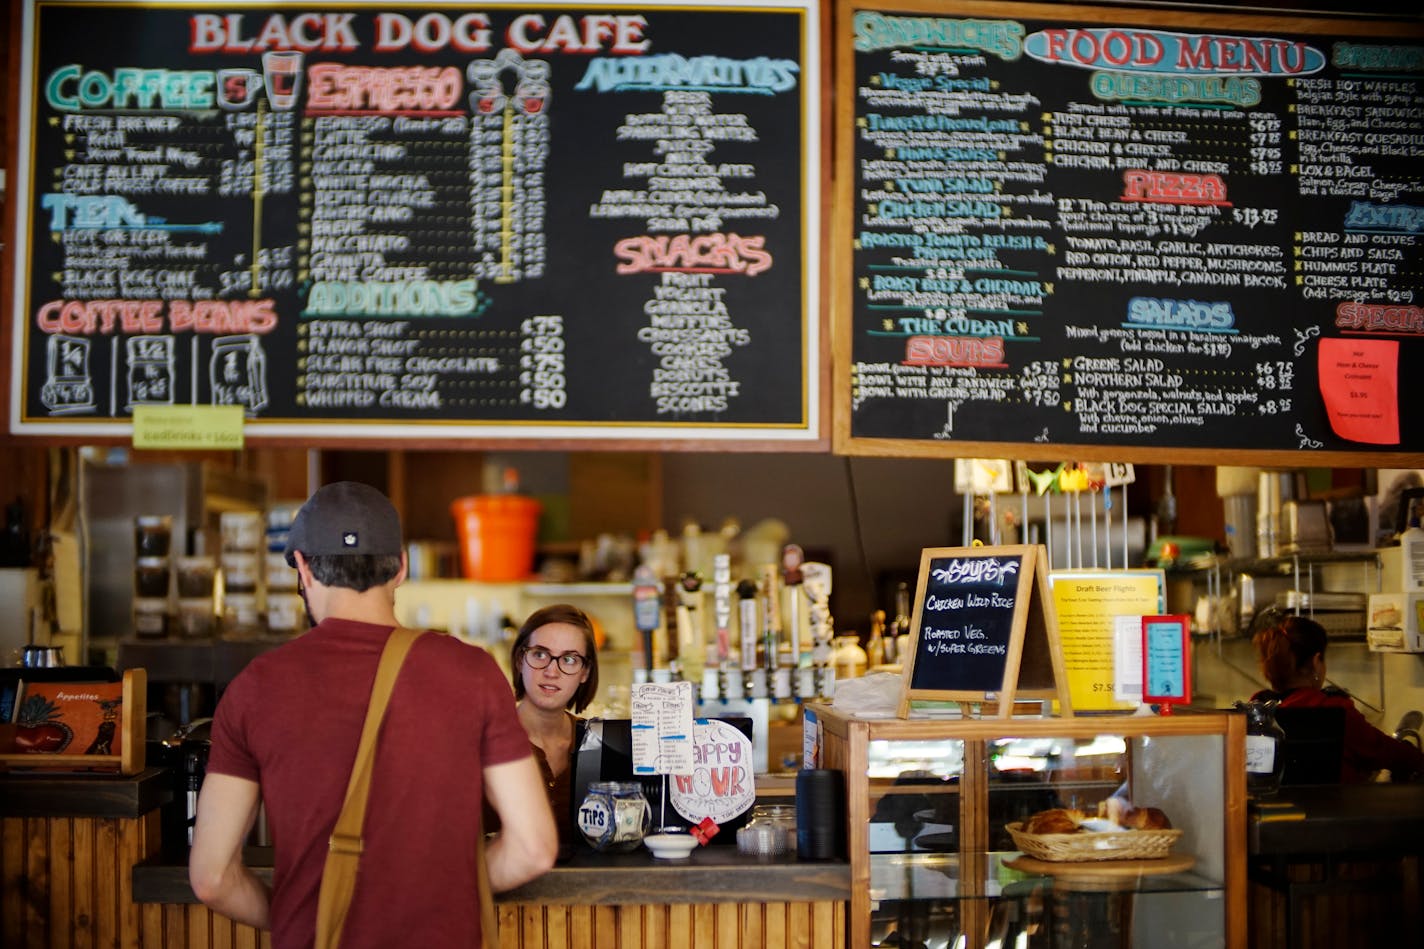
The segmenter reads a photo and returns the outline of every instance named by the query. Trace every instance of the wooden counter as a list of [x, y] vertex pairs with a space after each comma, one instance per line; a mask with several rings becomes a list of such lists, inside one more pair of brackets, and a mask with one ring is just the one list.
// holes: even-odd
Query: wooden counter
[[[162, 852], [159, 808], [171, 798], [171, 775], [158, 767], [130, 777], [88, 775], [0, 776], [0, 867], [4, 868], [0, 904], [0, 945], [10, 947], [81, 945], [183, 949], [194, 946], [270, 947], [270, 935], [209, 912], [191, 893], [185, 863]], [[803, 863], [790, 859], [768, 863], [738, 854], [732, 845], [702, 849], [685, 861], [658, 861], [644, 850], [620, 855], [577, 854], [537, 880], [497, 899], [501, 944], [512, 949], [528, 946], [638, 948], [677, 945], [697, 949], [775, 949], [795, 947], [844, 947], [850, 875], [846, 862]], [[271, 849], [251, 848], [245, 860], [270, 882]]]
[[77, 945], [132, 947], [140, 945], [140, 908], [132, 898], [129, 868], [161, 851], [159, 807], [171, 798], [170, 777], [163, 769], [154, 768], [132, 775], [19, 774], [0, 777], [0, 913], [0, 945], [17, 947]]
[[1421, 879], [1421, 856], [1424, 852], [1424, 784], [1365, 784], [1282, 788], [1272, 803], [1291, 806], [1273, 809], [1276, 819], [1260, 820], [1260, 811], [1254, 808], [1248, 829], [1251, 938], [1256, 949], [1323, 949], [1345, 945], [1424, 945], [1424, 883]]
[[[700, 947], [845, 947], [845, 914], [851, 877], [846, 862], [761, 861], [721, 845], [699, 850], [686, 860], [661, 862], [643, 850], [628, 854], [577, 854], [537, 880], [496, 898], [501, 946], [616, 946], [620, 949], [673, 945]], [[132, 897], [145, 908], [162, 904], [163, 917], [172, 930], [157, 945], [180, 947], [190, 941], [207, 939], [222, 922], [197, 904], [189, 886], [185, 867], [156, 858], [132, 869]], [[263, 879], [271, 881], [271, 852], [264, 848], [252, 848], [244, 857]]]

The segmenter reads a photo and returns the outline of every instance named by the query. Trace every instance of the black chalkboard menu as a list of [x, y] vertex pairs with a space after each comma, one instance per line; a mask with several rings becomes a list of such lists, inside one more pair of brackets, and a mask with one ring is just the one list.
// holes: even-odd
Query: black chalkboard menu
[[982, 701], [989, 697], [999, 702], [1001, 715], [1010, 715], [1015, 698], [1058, 698], [1064, 715], [1072, 712], [1052, 604], [1047, 589], [1047, 562], [1044, 547], [1033, 545], [927, 548], [922, 553], [913, 610], [910, 643], [904, 663], [904, 687], [899, 714], [905, 717], [916, 699]]
[[1424, 75], [1424, 25], [1083, 6], [908, 0], [840, 3], [836, 25], [838, 200], [849, 208], [832, 242], [836, 349], [850, 355], [836, 370], [837, 451], [999, 456], [1008, 442], [1018, 457], [1159, 461], [1173, 456], [1220, 461], [1223, 451], [1249, 452], [1256, 463], [1307, 464], [1424, 453]]
[[705, 3], [577, 4], [248, 4], [26, 0], [16, 76], [20, 153], [11, 165], [10, 196], [14, 209], [11, 430], [23, 434], [123, 434], [140, 405], [242, 405], [252, 436], [818, 440], [817, 221], [820, 29], [815, 0], [771, 0], [749, 7]]

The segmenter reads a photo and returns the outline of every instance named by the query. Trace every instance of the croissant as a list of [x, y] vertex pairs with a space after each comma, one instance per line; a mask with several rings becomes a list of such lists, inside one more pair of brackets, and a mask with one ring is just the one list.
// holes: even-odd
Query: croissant
[[1121, 826], [1139, 830], [1156, 830], [1171, 829], [1171, 823], [1163, 811], [1154, 807], [1131, 808], [1122, 815]]
[[1025, 824], [1024, 831], [1031, 834], [1077, 833], [1081, 822], [1087, 817], [1083, 811], [1076, 809], [1054, 808], [1031, 815]]

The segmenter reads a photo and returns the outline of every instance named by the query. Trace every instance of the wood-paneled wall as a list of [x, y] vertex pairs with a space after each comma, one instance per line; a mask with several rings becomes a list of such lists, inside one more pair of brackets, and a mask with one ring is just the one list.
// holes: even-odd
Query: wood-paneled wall
[[[527, 949], [535, 946], [550, 949], [834, 949], [845, 945], [845, 904], [829, 902], [806, 903], [589, 906], [498, 904], [499, 944], [503, 949]], [[143, 949], [271, 949], [270, 935], [231, 922], [199, 905], [148, 904], [140, 907]]]
[[1333, 949], [1344, 946], [1393, 945], [1424, 946], [1424, 879], [1420, 879], [1424, 858], [1418, 856], [1376, 860], [1344, 859], [1297, 862], [1253, 869], [1249, 895], [1249, 944], [1255, 949]]
[[537, 946], [553, 949], [774, 949], [816, 949], [845, 946], [845, 904], [834, 902], [794, 902], [757, 904], [664, 904], [579, 906], [520, 904], [497, 904], [501, 949]]
[[236, 923], [209, 910], [201, 904], [143, 904], [140, 908], [141, 933], [139, 945], [144, 949], [271, 949], [271, 933]]
[[131, 867], [159, 850], [160, 822], [156, 811], [141, 818], [5, 818], [0, 821], [0, 872], [4, 872], [0, 898], [0, 943], [9, 949], [58, 949], [62, 947], [137, 947], [139, 943], [139, 906], [132, 901]]

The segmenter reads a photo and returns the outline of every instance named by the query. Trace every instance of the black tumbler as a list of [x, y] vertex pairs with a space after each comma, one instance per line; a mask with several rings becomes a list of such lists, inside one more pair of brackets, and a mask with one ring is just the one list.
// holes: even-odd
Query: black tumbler
[[797, 849], [799, 858], [805, 860], [823, 860], [843, 858], [845, 850], [845, 787], [842, 771], [827, 769], [805, 769], [797, 772], [796, 785], [797, 817]]

